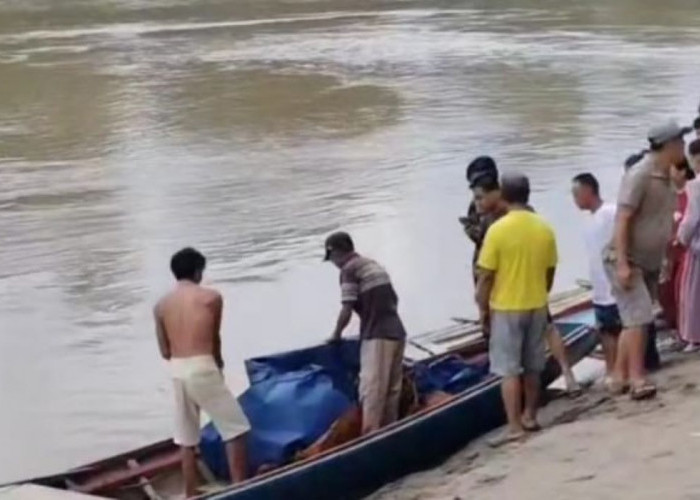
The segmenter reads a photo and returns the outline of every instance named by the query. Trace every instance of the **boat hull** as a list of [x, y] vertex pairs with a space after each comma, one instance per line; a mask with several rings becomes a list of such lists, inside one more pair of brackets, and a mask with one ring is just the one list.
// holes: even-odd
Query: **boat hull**
[[[352, 441], [301, 462], [296, 462], [253, 478], [239, 485], [218, 488], [210, 470], [201, 470], [211, 490], [199, 498], [211, 500], [334, 499], [358, 498], [410, 473], [432, 467], [463, 447], [472, 440], [502, 425], [505, 419], [500, 394], [500, 378], [489, 375], [477, 384], [437, 405], [423, 410], [370, 435]], [[27, 481], [23, 483], [125, 500], [149, 498], [174, 498], [183, 489], [179, 465], [179, 450], [169, 439], [127, 453], [111, 457], [64, 473]], [[590, 353], [598, 342], [592, 326], [593, 320], [590, 298], [580, 297], [572, 303], [567, 303], [553, 312], [562, 331], [570, 360], [575, 363]], [[542, 379], [547, 386], [559, 376], [559, 367], [550, 357]], [[451, 352], [469, 360], [473, 345], [458, 343]]]
[[[502, 425], [505, 419], [500, 393], [500, 378], [490, 375], [486, 380], [460, 394], [453, 399], [416, 416], [397, 423], [373, 436], [369, 436], [341, 449], [302, 464], [297, 464], [242, 485], [202, 497], [211, 500], [274, 500], [348, 499], [361, 497], [394, 480], [413, 472], [432, 467], [463, 447], [474, 439]], [[588, 325], [579, 325], [565, 339], [570, 358], [577, 361], [587, 355], [595, 346], [597, 341], [593, 331]], [[560, 375], [558, 366], [550, 357], [543, 378], [543, 383], [550, 384]]]

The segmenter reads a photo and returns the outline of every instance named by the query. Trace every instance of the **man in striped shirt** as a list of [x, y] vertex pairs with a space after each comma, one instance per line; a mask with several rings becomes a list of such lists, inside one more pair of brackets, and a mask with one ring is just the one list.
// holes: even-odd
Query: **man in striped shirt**
[[403, 356], [405, 344], [406, 332], [397, 311], [398, 299], [387, 271], [376, 262], [355, 252], [353, 240], [347, 233], [339, 232], [328, 236], [325, 245], [325, 260], [333, 262], [340, 270], [340, 281], [342, 306], [331, 340], [338, 341], [351, 319], [353, 311], [360, 317], [360, 337], [361, 341], [359, 398], [362, 408], [363, 434], [375, 431], [397, 420], [401, 390]]

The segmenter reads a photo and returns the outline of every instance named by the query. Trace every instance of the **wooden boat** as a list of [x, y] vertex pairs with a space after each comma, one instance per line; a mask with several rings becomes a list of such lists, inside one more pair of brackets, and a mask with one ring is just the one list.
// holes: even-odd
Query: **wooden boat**
[[[433, 466], [464, 446], [471, 440], [501, 425], [505, 419], [500, 398], [499, 376], [489, 375], [481, 382], [434, 406], [419, 411], [375, 433], [356, 439], [315, 456], [260, 475], [234, 486], [218, 484], [203, 462], [199, 463], [201, 475], [208, 483], [200, 498], [211, 500], [297, 500], [358, 498], [409, 473]], [[102, 498], [162, 500], [181, 497], [183, 487], [180, 475], [178, 450], [169, 439], [56, 475], [39, 478], [0, 489], [0, 500], [4, 500], [3, 493], [14, 498], [61, 499]], [[589, 354], [596, 345], [589, 292], [581, 289], [553, 297], [550, 306], [553, 316], [567, 332], [564, 338], [571, 361], [577, 362]], [[442, 356], [457, 354], [466, 358], [483, 354], [485, 346], [478, 327], [470, 325], [455, 325], [443, 330], [412, 338], [413, 352], [407, 353], [411, 359], [438, 359]], [[543, 375], [543, 383], [549, 384], [559, 376], [557, 364], [550, 359]]]

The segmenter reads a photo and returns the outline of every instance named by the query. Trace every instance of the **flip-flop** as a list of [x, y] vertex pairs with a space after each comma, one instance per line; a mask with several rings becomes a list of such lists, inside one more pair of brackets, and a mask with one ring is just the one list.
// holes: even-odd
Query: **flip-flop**
[[649, 382], [644, 382], [643, 384], [630, 387], [630, 398], [635, 401], [640, 401], [653, 398], [657, 394], [657, 389], [655, 385]]
[[526, 432], [518, 433], [514, 433], [506, 432], [501, 435], [496, 437], [489, 440], [488, 441], [489, 446], [493, 448], [498, 448], [507, 444], [523, 441], [526, 436]]
[[579, 397], [583, 394], [583, 390], [577, 383], [577, 385], [571, 388], [567, 388], [565, 392], [566, 396], [570, 399], [575, 399]]
[[630, 386], [628, 382], [623, 382], [612, 379], [606, 379], [605, 384], [606, 389], [612, 396], [620, 396], [626, 394], [630, 390]]
[[528, 432], [532, 433], [541, 431], [542, 429], [541, 425], [536, 421], [531, 422], [527, 422], [523, 421], [521, 424], [523, 428], [526, 432]]

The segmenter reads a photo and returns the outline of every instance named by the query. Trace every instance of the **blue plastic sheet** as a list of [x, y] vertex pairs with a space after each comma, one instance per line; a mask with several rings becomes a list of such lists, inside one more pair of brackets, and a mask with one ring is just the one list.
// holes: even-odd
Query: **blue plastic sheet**
[[312, 347], [269, 356], [255, 358], [245, 361], [247, 373], [251, 386], [275, 376], [299, 370], [303, 370], [311, 366], [318, 366], [324, 368], [332, 379], [335, 387], [353, 399], [357, 398], [356, 383], [360, 365], [359, 356], [360, 344], [359, 340], [353, 339], [330, 344], [324, 344]]
[[423, 397], [432, 392], [439, 391], [456, 394], [481, 381], [489, 373], [489, 366], [486, 358], [476, 362], [468, 362], [457, 356], [449, 356], [430, 362], [418, 362], [413, 366], [414, 380], [419, 396]]
[[[246, 368], [251, 386], [238, 400], [251, 423], [251, 430], [247, 437], [249, 472], [254, 473], [262, 465], [279, 466], [291, 460], [296, 452], [307, 447], [327, 431], [334, 421], [350, 408], [357, 399], [356, 381], [359, 370], [359, 341], [350, 340], [246, 361]], [[208, 424], [203, 431], [200, 446], [203, 458], [215, 475], [224, 479], [228, 478], [227, 466], [222, 442], [213, 425]]]

